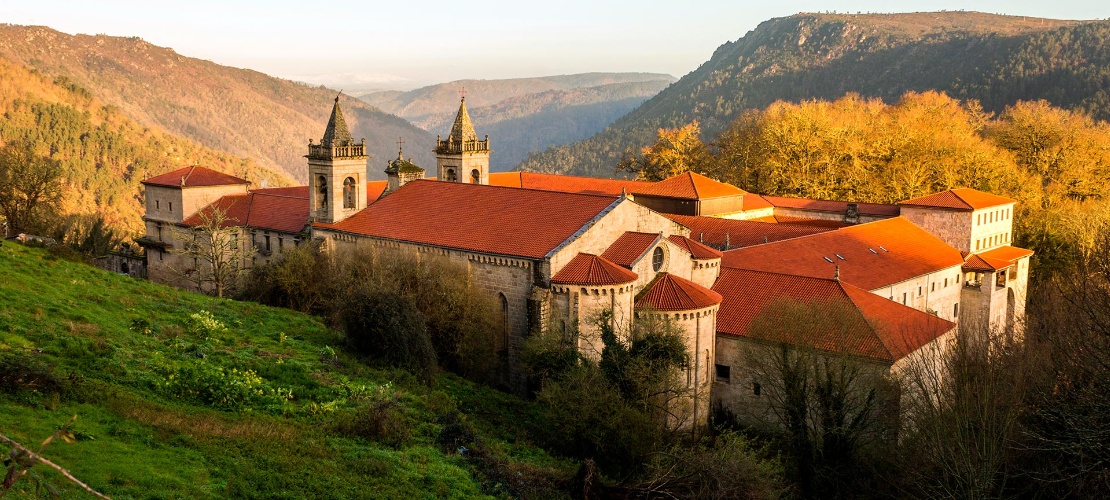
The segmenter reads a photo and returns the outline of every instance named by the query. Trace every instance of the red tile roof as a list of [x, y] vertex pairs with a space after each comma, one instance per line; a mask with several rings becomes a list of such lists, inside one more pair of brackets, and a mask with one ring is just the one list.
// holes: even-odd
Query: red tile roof
[[630, 192], [652, 185], [648, 182], [631, 180], [595, 178], [528, 172], [501, 172], [489, 174], [489, 185], [586, 194], [597, 194], [613, 196], [619, 196], [625, 191]]
[[619, 237], [603, 252], [602, 257], [621, 266], [629, 268], [633, 266], [662, 236], [657, 233], [649, 233], [633, 232], [629, 231], [624, 233]]
[[197, 226], [203, 224], [203, 215], [211, 215], [216, 208], [224, 211], [225, 221], [220, 227], [246, 226], [259, 229], [290, 233], [299, 233], [305, 229], [308, 222], [309, 214], [307, 198], [291, 196], [271, 194], [264, 189], [246, 194], [227, 195], [185, 219], [182, 223], [189, 226]]
[[783, 215], [776, 215], [771, 217], [773, 223], [792, 225], [799, 225], [830, 228], [835, 229], [846, 227], [850, 225], [840, 220], [820, 219]]
[[551, 278], [552, 283], [584, 285], [607, 285], [626, 284], [634, 281], [639, 277], [636, 273], [615, 264], [599, 256], [585, 253], [580, 253]]
[[682, 199], [704, 199], [728, 196], [747, 195], [747, 192], [734, 186], [714, 180], [703, 175], [691, 172], [687, 172], [682, 174], [666, 179], [636, 190], [633, 194]]
[[[738, 269], [723, 269], [713, 289], [722, 295], [723, 299], [717, 320], [717, 329], [719, 333], [799, 346], [892, 362], [902, 358], [953, 329], [954, 323], [883, 298], [841, 281]], [[802, 318], [770, 317], [778, 308], [788, 308], [793, 304], [806, 304], [815, 309]], [[827, 323], [821, 318], [831, 318]]]
[[187, 167], [146, 179], [142, 183], [148, 185], [152, 185], [172, 187], [193, 187], [223, 185], [245, 184], [249, 181], [200, 166]]
[[964, 211], [969, 211], [1013, 203], [1017, 200], [969, 188], [960, 188], [945, 191], [901, 202], [901, 205], [954, 209]]
[[367, 197], [368, 203], [373, 203], [380, 197], [387, 187], [387, 181], [382, 180], [380, 181], [369, 181], [366, 183], [367, 191]]
[[678, 235], [671, 235], [668, 239], [689, 253], [694, 259], [701, 260], [719, 259], [723, 257], [723, 253], [715, 249], [686, 237]]
[[841, 280], [864, 289], [871, 290], [951, 267], [963, 265], [964, 259], [959, 251], [902, 217], [896, 217], [803, 237], [726, 251], [721, 266], [821, 278], [833, 278], [835, 266], [839, 266]]
[[717, 248], [725, 248], [726, 239], [730, 248], [745, 247], [831, 231], [835, 228], [794, 224], [781, 224], [744, 220], [725, 219], [713, 217], [662, 214], [690, 229], [692, 238]]
[[[789, 208], [814, 211], [844, 213], [847, 209], [849, 202], [773, 196], [763, 195], [764, 199], [772, 205], [776, 207]], [[860, 214], [872, 216], [891, 217], [899, 215], [900, 209], [898, 205], [894, 205], [867, 203], [856, 203]]]
[[962, 268], [967, 271], [994, 272], [1011, 266], [1019, 259], [1033, 255], [1034, 252], [1030, 250], [1011, 246], [1004, 246], [976, 254], [969, 254]]
[[313, 227], [394, 240], [486, 253], [542, 259], [618, 202], [614, 197], [479, 185], [439, 182], [430, 180], [415, 180], [356, 214], [335, 224], [318, 223]]
[[648, 308], [659, 311], [683, 311], [700, 309], [720, 304], [723, 297], [718, 293], [688, 280], [664, 272], [658, 274], [639, 295], [635, 304], [637, 308]]
[[309, 195], [308, 186], [293, 186], [291, 187], [263, 188], [251, 190], [252, 193], [256, 193], [274, 195], [287, 196], [306, 199], [307, 200]]

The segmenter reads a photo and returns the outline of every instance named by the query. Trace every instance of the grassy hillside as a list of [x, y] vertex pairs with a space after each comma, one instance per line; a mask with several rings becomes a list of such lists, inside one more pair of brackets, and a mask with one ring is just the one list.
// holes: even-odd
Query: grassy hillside
[[64, 78], [54, 78], [37, 71], [0, 59], [0, 142], [26, 140], [40, 145], [43, 153], [60, 162], [63, 169], [64, 196], [60, 207], [62, 214], [94, 214], [102, 216], [109, 225], [128, 235], [141, 232], [143, 209], [140, 180], [188, 165], [200, 164], [248, 179], [257, 185], [263, 181], [273, 185], [288, 185], [293, 180], [283, 173], [243, 158], [210, 149], [194, 141], [169, 134], [157, 128], [146, 127], [129, 118], [118, 107], [104, 103], [87, 90]]
[[[264, 166], [279, 170], [302, 182], [308, 179], [303, 157], [308, 139], [320, 140], [337, 92], [323, 87], [313, 87], [273, 77], [254, 71], [223, 66], [208, 61], [186, 57], [136, 38], [80, 35], [73, 36], [40, 26], [0, 25], [0, 57], [21, 65], [31, 66], [51, 77], [67, 77], [104, 102], [118, 107], [122, 112], [146, 126], [163, 128], [175, 134], [193, 139], [208, 147], [253, 159]], [[431, 153], [434, 137], [400, 119], [373, 108], [354, 98], [344, 98], [345, 114], [355, 139], [365, 137], [372, 158], [369, 173], [384, 179], [385, 161], [394, 155], [397, 136], [406, 140], [419, 164], [435, 164]]]
[[720, 46], [708, 61], [592, 138], [535, 155], [522, 164], [522, 169], [611, 175], [620, 155], [629, 148], [636, 150], [652, 141], [658, 127], [674, 128], [698, 119], [706, 139], [712, 138], [747, 110], [763, 108], [778, 100], [835, 99], [851, 92], [892, 102], [908, 91], [940, 90], [960, 99], [978, 99], [988, 111], [999, 112], [1015, 101], [1045, 99], [1059, 107], [1084, 110], [1098, 119], [1110, 119], [1110, 94], [1105, 83], [1110, 74], [1110, 22], [1061, 21], [966, 12], [849, 15], [845, 14], [802, 14], [766, 21], [740, 39]]
[[[532, 407], [520, 400], [443, 375], [429, 388], [403, 372], [373, 369], [336, 347], [341, 340], [315, 318], [286, 310], [187, 293], [51, 257], [47, 252], [7, 242], [0, 251], [0, 433], [33, 446], [76, 414], [76, 444], [54, 443], [44, 453], [96, 489], [115, 498], [305, 498], [473, 498], [532, 494], [550, 484], [549, 478], [568, 477], [567, 465], [528, 445], [524, 423]], [[53, 472], [40, 471], [50, 482], [65, 489], [70, 499], [83, 495]], [[473, 449], [465, 456], [455, 451], [459, 445]]]

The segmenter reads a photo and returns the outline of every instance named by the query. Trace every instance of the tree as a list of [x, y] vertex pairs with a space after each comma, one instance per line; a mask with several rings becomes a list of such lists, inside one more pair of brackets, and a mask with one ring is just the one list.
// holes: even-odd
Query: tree
[[6, 219], [9, 232], [13, 234], [24, 232], [34, 225], [39, 211], [56, 203], [61, 195], [61, 179], [62, 171], [60, 163], [38, 152], [35, 144], [25, 142], [9, 143], [0, 150], [0, 214]]
[[660, 181], [688, 171], [703, 171], [708, 164], [710, 157], [708, 150], [700, 138], [700, 126], [696, 120], [684, 126], [673, 129], [659, 128], [656, 141], [653, 145], [642, 148], [640, 157], [628, 153], [615, 170], [634, 173], [639, 180], [652, 181]]
[[249, 270], [249, 263], [252, 250], [248, 244], [240, 242], [240, 221], [227, 215], [227, 209], [217, 205], [212, 205], [197, 213], [200, 223], [183, 230], [175, 230], [175, 237], [181, 244], [181, 248], [171, 251], [182, 258], [176, 266], [169, 266], [170, 270], [182, 280], [192, 283], [200, 290], [209, 290], [219, 297], [236, 287]]

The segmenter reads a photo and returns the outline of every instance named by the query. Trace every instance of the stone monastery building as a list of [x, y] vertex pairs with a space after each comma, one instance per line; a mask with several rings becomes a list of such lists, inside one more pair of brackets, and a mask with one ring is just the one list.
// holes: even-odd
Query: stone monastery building
[[[424, 255], [442, 256], [466, 266], [475, 284], [500, 301], [504, 322], [504, 348], [510, 367], [518, 365], [522, 338], [546, 326], [580, 333], [579, 348], [592, 357], [601, 351], [592, 321], [600, 311], [611, 309], [618, 331], [626, 331], [637, 314], [664, 317], [683, 328], [692, 362], [686, 379], [696, 392], [695, 421], [705, 421], [709, 400], [734, 408], [759, 399], [759, 382], [744, 365], [743, 352], [749, 347], [783, 342], [860, 359], [895, 372], [915, 354], [946, 345], [960, 324], [999, 331], [1012, 329], [1023, 315], [1031, 251], [1011, 246], [1014, 200], [971, 189], [955, 189], [890, 205], [760, 196], [691, 172], [655, 183], [519, 172], [489, 173], [490, 140], [477, 137], [463, 100], [449, 137], [437, 139], [435, 179], [425, 179], [425, 171], [399, 156], [386, 164], [387, 181], [366, 181], [365, 143], [352, 140], [337, 99], [322, 139], [308, 144], [309, 187], [251, 189], [248, 181], [196, 166], [146, 179], [146, 246], [149, 279], [181, 285], [170, 270], [190, 266], [172, 251], [181, 245], [173, 229], [198, 225], [203, 210], [223, 209], [240, 241], [255, 248], [255, 262], [268, 261], [309, 238], [326, 240], [328, 246], [369, 245]], [[857, 320], [858, 328], [832, 339], [820, 329], [774, 338], [748, 328], [769, 307], [786, 300], [836, 307]]]

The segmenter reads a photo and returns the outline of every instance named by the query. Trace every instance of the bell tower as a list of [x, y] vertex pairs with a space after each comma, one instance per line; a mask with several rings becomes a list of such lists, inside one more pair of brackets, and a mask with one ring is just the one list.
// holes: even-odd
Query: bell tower
[[465, 97], [462, 97], [459, 110], [448, 138], [444, 140], [438, 136], [435, 150], [437, 161], [438, 177], [439, 181], [479, 184], [489, 184], [489, 160], [490, 154], [488, 134], [484, 139], [479, 141], [465, 106]]
[[307, 155], [309, 174], [309, 197], [310, 215], [315, 222], [332, 223], [340, 221], [360, 211], [367, 206], [366, 173], [368, 157], [365, 153], [365, 139], [360, 143], [354, 143], [342, 113], [337, 95], [327, 127], [319, 144], [315, 144], [309, 139], [309, 151]]

